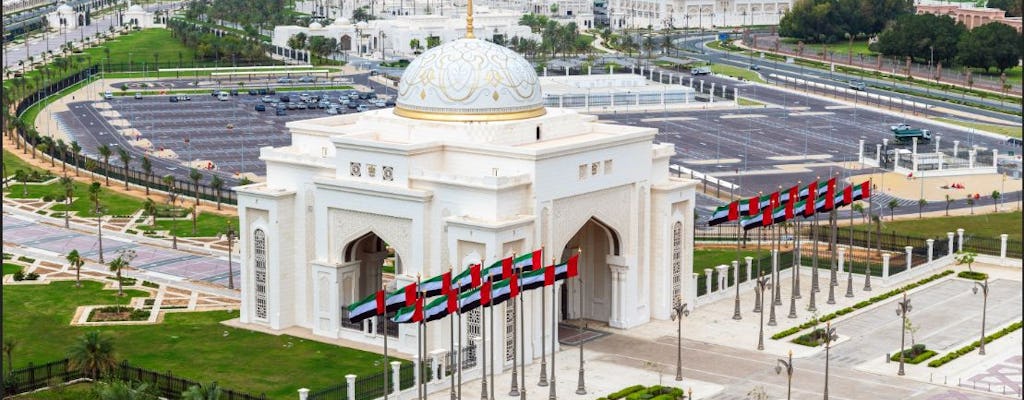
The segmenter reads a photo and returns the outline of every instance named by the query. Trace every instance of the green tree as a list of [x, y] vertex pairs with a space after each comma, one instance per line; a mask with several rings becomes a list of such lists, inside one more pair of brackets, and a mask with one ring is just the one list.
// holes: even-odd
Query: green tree
[[125, 186], [126, 191], [130, 190], [129, 185], [129, 165], [132, 158], [131, 154], [127, 150], [122, 147], [117, 148], [118, 156], [123, 165], [123, 175]]
[[97, 150], [103, 159], [106, 179], [106, 186], [109, 186], [109, 171], [110, 167], [109, 160], [112, 154], [112, 152], [109, 146], [105, 144], [98, 146]]
[[957, 61], [962, 65], [986, 69], [995, 68], [1002, 73], [1007, 69], [1016, 66], [1021, 56], [1022, 35], [1012, 28], [999, 22], [990, 22], [966, 33], [957, 45], [958, 53]]
[[948, 194], [946, 194], [945, 197], [945, 216], [949, 216], [949, 208], [952, 202], [954, 201], [952, 197]]
[[85, 260], [80, 254], [76, 248], [71, 251], [65, 257], [68, 262], [70, 267], [74, 268], [76, 271], [76, 287], [81, 287], [80, 276], [80, 268], [85, 264]]
[[119, 252], [119, 255], [113, 260], [109, 264], [110, 271], [115, 272], [118, 283], [118, 290], [117, 297], [124, 297], [123, 286], [122, 271], [130, 266], [131, 261], [135, 258], [136, 254], [134, 250], [128, 249]]
[[7, 363], [8, 374], [13, 371], [12, 354], [17, 345], [16, 340], [10, 337], [8, 337], [3, 340], [2, 350], [5, 356]]
[[93, 393], [98, 400], [156, 400], [157, 398], [152, 392], [152, 390], [148, 384], [140, 382], [136, 383], [129, 381], [114, 380], [109, 382], [103, 382], [94, 387]]
[[947, 65], [953, 61], [957, 54], [957, 44], [961, 37], [967, 31], [965, 26], [948, 16], [940, 16], [932, 14], [920, 14], [918, 15], [905, 15], [898, 18], [879, 35], [876, 45], [877, 50], [883, 54], [889, 56], [911, 57], [922, 62], [941, 62]]
[[217, 210], [221, 210], [221, 194], [224, 184], [223, 180], [217, 175], [213, 175], [211, 179], [210, 186], [214, 190], [216, 199]]
[[923, 198], [922, 198], [918, 200], [919, 214], [919, 219], [923, 218], [922, 217], [922, 215], [923, 207], [927, 204], [927, 200]]
[[410, 49], [411, 49], [415, 52], [420, 51], [422, 47], [421, 43], [419, 39], [411, 39], [409, 43]]
[[353, 22], [367, 21], [372, 20], [377, 18], [372, 14], [371, 14], [366, 6], [357, 8], [353, 11], [352, 18]]
[[102, 212], [100, 195], [102, 191], [102, 188], [99, 182], [92, 182], [89, 188], [89, 197], [94, 206], [94, 212], [96, 216], [98, 233], [99, 260], [101, 264], [104, 260], [102, 245]]
[[65, 208], [64, 216], [65, 228], [69, 228], [69, 221], [70, 209], [74, 194], [75, 187], [74, 184], [74, 180], [66, 175], [60, 178], [59, 182], [61, 186], [64, 191], [65, 201]]
[[440, 37], [436, 36], [429, 36], [427, 37], [426, 38], [426, 45], [427, 49], [429, 49], [440, 45], [441, 42]]
[[29, 174], [25, 171], [21, 169], [15, 171], [15, 180], [22, 182], [23, 190], [22, 197], [28, 197], [27, 190], [27, 182], [29, 178]]
[[1022, 5], [1020, 0], [988, 0], [986, 6], [990, 8], [997, 8], [1006, 11], [1006, 17], [1020, 17], [1024, 14], [1022, 14]]
[[68, 350], [69, 368], [78, 371], [95, 380], [116, 368], [117, 364], [115, 351], [112, 339], [106, 336], [102, 336], [99, 331], [88, 331], [76, 340]]
[[79, 176], [79, 167], [78, 160], [81, 155], [82, 148], [77, 141], [73, 141], [70, 143], [70, 147], [75, 165], [76, 171], [76, 176]]
[[977, 254], [973, 252], [958, 251], [954, 257], [955, 261], [957, 265], [967, 265], [969, 270], [973, 272], [972, 265], [976, 258]]
[[150, 183], [152, 180], [152, 174], [153, 172], [152, 167], [152, 163], [147, 156], [143, 156], [141, 160], [141, 167], [144, 172], [146, 177], [144, 185], [145, 187], [145, 192], [147, 196], [150, 194]]
[[887, 205], [887, 206], [890, 210], [891, 218], [889, 219], [894, 220], [894, 210], [898, 207], [899, 203], [896, 199], [891, 199]]
[[994, 211], [998, 212], [999, 199], [1001, 198], [1001, 194], [999, 191], [995, 190], [991, 193], [991, 196], [993, 200]]
[[221, 389], [215, 381], [207, 384], [202, 384], [190, 386], [187, 390], [183, 392], [181, 400], [220, 400], [223, 395]]
[[300, 32], [294, 35], [293, 35], [287, 40], [287, 44], [289, 48], [296, 50], [300, 50], [306, 48], [307, 36], [304, 32]]
[[146, 214], [150, 216], [151, 220], [150, 221], [150, 225], [154, 226], [156, 225], [156, 221], [158, 210], [156, 203], [151, 198], [147, 197], [143, 204], [143, 209]]

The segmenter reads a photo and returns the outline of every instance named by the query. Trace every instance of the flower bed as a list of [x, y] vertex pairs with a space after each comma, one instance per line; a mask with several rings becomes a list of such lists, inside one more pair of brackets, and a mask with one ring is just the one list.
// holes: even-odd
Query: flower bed
[[953, 273], [955, 272], [951, 270], [947, 270], [942, 272], [921, 280], [873, 297], [867, 300], [856, 303], [854, 306], [844, 308], [832, 313], [826, 314], [816, 319], [812, 319], [798, 326], [789, 328], [772, 335], [771, 339], [778, 340], [789, 336], [803, 330], [814, 326], [822, 322], [826, 322], [870, 305], [887, 299], [902, 293], [918, 287]]
[[821, 345], [824, 341], [825, 335], [825, 330], [820, 328], [812, 331], [806, 334], [799, 336], [790, 342], [798, 344], [805, 346], [812, 347], [817, 347]]
[[957, 274], [958, 277], [967, 279], [976, 280], [985, 280], [989, 277], [986, 273], [971, 271], [962, 271]]
[[642, 385], [634, 385], [608, 395], [609, 396], [598, 398], [597, 400], [670, 400], [685, 398], [684, 393], [682, 389], [657, 385], [646, 387]]
[[[934, 351], [927, 349], [924, 344], [915, 344], [909, 349], [903, 351], [904, 362], [910, 364], [918, 364], [938, 354]], [[900, 358], [900, 353], [896, 352], [890, 357], [891, 361], [899, 362]]]
[[90, 322], [130, 321], [144, 321], [148, 319], [150, 315], [150, 310], [135, 309], [127, 307], [108, 306], [91, 310], [88, 320]]
[[[941, 366], [980, 347], [980, 341], [974, 341], [974, 342], [955, 351], [947, 354], [938, 359], [929, 362], [928, 366], [933, 368]], [[985, 338], [986, 343], [989, 343], [1022, 328], [1022, 321], [1018, 321], [1005, 328], [990, 335]]]

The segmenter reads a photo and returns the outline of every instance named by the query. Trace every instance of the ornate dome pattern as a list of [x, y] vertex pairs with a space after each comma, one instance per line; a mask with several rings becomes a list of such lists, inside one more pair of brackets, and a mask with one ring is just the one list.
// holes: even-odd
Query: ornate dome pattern
[[399, 83], [395, 111], [397, 115], [416, 119], [454, 121], [487, 121], [520, 119], [538, 116], [545, 113], [540, 82], [531, 64], [518, 54], [508, 48], [482, 40], [472, 39], [460, 39], [431, 49], [419, 56], [408, 66]]

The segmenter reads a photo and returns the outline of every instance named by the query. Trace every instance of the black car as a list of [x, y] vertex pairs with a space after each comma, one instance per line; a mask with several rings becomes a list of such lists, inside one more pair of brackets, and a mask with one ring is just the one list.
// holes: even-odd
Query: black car
[[284, 103], [286, 103], [290, 102], [290, 96], [286, 95], [282, 95], [281, 97], [280, 95], [280, 101]]
[[347, 108], [351, 109], [355, 109], [359, 106], [358, 105], [356, 102], [350, 102], [347, 104]]
[[257, 90], [253, 89], [249, 89], [251, 90], [248, 90], [248, 95], [253, 96], [258, 94]]
[[255, 110], [261, 112], [266, 111], [266, 108], [264, 104], [256, 104], [254, 108]]
[[279, 108], [277, 109], [276, 110], [276, 115], [278, 116], [282, 116], [286, 115], [286, 113], [285, 109]]
[[395, 101], [391, 100], [387, 100], [385, 103], [385, 107], [392, 107], [396, 106], [396, 105]]
[[179, 100], [177, 96], [170, 96], [169, 98], [169, 102], [174, 103], [174, 102], [178, 102]]
[[232, 96], [238, 96], [239, 92], [238, 90], [234, 89], [232, 90], [230, 90], [229, 93]]

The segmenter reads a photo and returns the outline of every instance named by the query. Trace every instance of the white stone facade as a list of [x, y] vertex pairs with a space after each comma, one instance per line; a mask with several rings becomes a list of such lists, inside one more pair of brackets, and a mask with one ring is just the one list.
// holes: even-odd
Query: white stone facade
[[608, 0], [607, 6], [609, 18], [609, 24], [612, 29], [643, 28], [663, 29], [668, 27], [681, 28], [694, 28], [737, 27], [745, 25], [777, 25], [780, 19], [792, 6], [792, 0]]
[[75, 10], [70, 6], [66, 4], [61, 4], [56, 10], [46, 15], [46, 20], [50, 29], [71, 29], [85, 25], [85, 12], [80, 12]]

